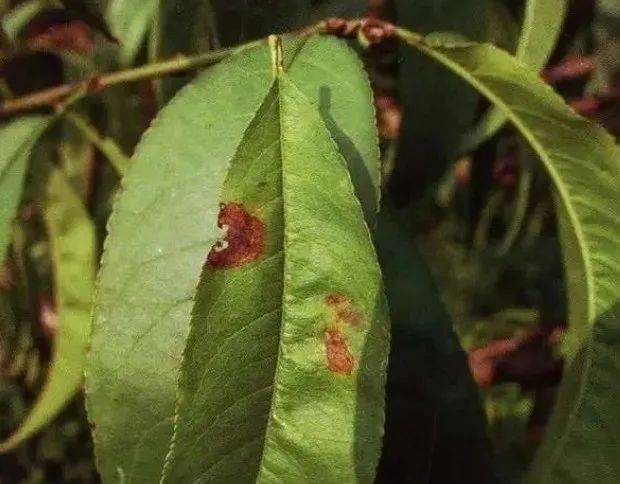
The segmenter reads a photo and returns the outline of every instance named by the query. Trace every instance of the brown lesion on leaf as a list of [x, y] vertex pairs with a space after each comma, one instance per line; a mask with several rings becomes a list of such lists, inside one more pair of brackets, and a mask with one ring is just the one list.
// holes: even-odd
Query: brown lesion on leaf
[[323, 340], [325, 345], [325, 349], [328, 369], [334, 373], [344, 375], [351, 375], [355, 365], [355, 360], [349, 350], [346, 340], [340, 331], [336, 329], [327, 329], [324, 333]]
[[343, 323], [352, 326], [358, 326], [360, 322], [360, 317], [357, 311], [354, 309], [350, 300], [347, 296], [337, 293], [330, 293], [325, 298], [325, 304], [334, 311], [334, 319], [333, 323], [336, 324]]
[[328, 369], [333, 373], [343, 375], [351, 375], [355, 367], [355, 359], [349, 350], [349, 348], [345, 334], [348, 329], [356, 327], [360, 324], [361, 319], [360, 315], [353, 305], [349, 297], [340, 293], [333, 292], [328, 294], [324, 297], [324, 303], [331, 314], [331, 319], [324, 329], [323, 338]]
[[257, 217], [249, 213], [242, 203], [235, 202], [221, 203], [218, 218], [218, 226], [225, 231], [225, 236], [211, 248], [207, 260], [209, 267], [216, 269], [224, 269], [238, 267], [259, 258], [264, 250], [264, 235], [265, 231], [263, 222]]

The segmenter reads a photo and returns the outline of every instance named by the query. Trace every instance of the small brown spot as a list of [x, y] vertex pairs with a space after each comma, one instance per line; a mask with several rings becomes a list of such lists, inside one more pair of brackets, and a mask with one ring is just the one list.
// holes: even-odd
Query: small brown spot
[[324, 341], [328, 368], [331, 372], [344, 375], [351, 375], [355, 361], [348, 348], [347, 342], [338, 330], [326, 330], [324, 334]]
[[262, 221], [249, 213], [241, 203], [230, 202], [226, 204], [221, 204], [218, 219], [218, 226], [226, 231], [224, 238], [212, 247], [207, 259], [209, 266], [215, 269], [224, 269], [239, 266], [252, 261], [258, 259], [263, 252], [264, 246], [264, 226]]
[[359, 314], [354, 310], [350, 301], [349, 298], [341, 294], [333, 293], [327, 295], [325, 298], [325, 303], [333, 309], [335, 313], [334, 324], [343, 323], [353, 326], [358, 326], [360, 319]]

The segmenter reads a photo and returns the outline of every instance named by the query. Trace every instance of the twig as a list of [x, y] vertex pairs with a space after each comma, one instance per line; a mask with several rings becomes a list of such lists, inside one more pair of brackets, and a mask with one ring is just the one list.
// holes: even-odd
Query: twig
[[213, 51], [192, 56], [178, 55], [170, 60], [149, 64], [135, 68], [93, 76], [78, 82], [64, 84], [39, 91], [17, 98], [6, 100], [0, 104], [0, 117], [11, 115], [19, 112], [47, 106], [56, 106], [65, 99], [77, 93], [87, 94], [100, 91], [110, 86], [152, 78], [160, 77], [178, 72], [213, 64], [219, 61], [234, 52], [261, 44], [265, 41], [261, 39], [238, 47]]
[[[43, 107], [55, 107], [66, 98], [78, 93], [86, 94], [100, 91], [110, 86], [146, 79], [156, 78], [183, 71], [216, 63], [232, 53], [266, 43], [268, 39], [260, 39], [232, 48], [218, 50], [192, 56], [188, 56], [180, 54], [170, 60], [152, 63], [139, 67], [90, 77], [81, 81], [56, 86], [39, 91], [17, 98], [6, 100], [0, 104], [0, 118], [21, 112]], [[336, 18], [330, 18], [295, 32], [299, 36], [305, 37], [317, 34], [328, 34], [345, 37], [356, 36], [362, 45], [369, 46], [380, 42], [395, 35], [396, 29], [392, 24], [375, 18], [346, 19]]]

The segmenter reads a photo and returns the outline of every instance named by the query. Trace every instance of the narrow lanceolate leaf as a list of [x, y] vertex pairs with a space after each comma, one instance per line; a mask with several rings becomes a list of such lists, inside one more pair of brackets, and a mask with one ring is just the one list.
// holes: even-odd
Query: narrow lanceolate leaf
[[152, 25], [156, 15], [159, 2], [159, 0], [143, 0], [139, 1], [131, 0], [111, 0], [108, 5], [106, 17], [112, 33], [118, 40], [120, 46], [119, 55], [119, 62], [122, 64], [131, 64], [144, 42], [147, 34]]
[[620, 418], [619, 395], [616, 383], [620, 378], [620, 251], [617, 246], [620, 235], [620, 153], [613, 140], [603, 129], [578, 116], [547, 86], [532, 72], [506, 53], [488, 45], [471, 44], [450, 46], [429, 44], [422, 38], [401, 30], [400, 35], [409, 43], [459, 75], [483, 94], [510, 119], [540, 158], [555, 188], [557, 195], [570, 308], [569, 327], [564, 347], [567, 366], [555, 413], [531, 477], [535, 482], [589, 482], [590, 477], [602, 482], [616, 482], [620, 471], [620, 446], [615, 438]]
[[221, 243], [211, 249], [199, 287], [181, 373], [178, 410], [171, 457], [166, 470], [166, 482], [372, 482], [380, 449], [383, 424], [383, 389], [387, 350], [387, 316], [379, 269], [359, 202], [355, 196], [347, 168], [318, 112], [292, 80], [281, 74], [241, 142], [224, 187], [219, 222], [227, 231]]
[[[273, 83], [271, 55], [266, 45], [234, 54], [184, 88], [161, 113], [138, 147], [134, 160], [123, 182], [124, 188], [111, 218], [101, 272], [95, 313], [91, 356], [87, 378], [87, 396], [89, 416], [96, 426], [95, 445], [99, 469], [105, 482], [114, 482], [122, 476], [126, 482], [158, 482], [172, 433], [178, 371], [189, 326], [193, 298], [203, 265], [211, 248], [221, 234], [217, 221], [223, 185], [229, 165], [238, 151], [246, 131], [263, 105]], [[319, 105], [323, 91], [331, 93], [331, 104], [323, 103], [319, 109], [324, 119], [332, 119], [331, 133], [347, 133], [349, 151], [343, 151], [349, 165], [360, 159], [369, 169], [356, 171], [363, 180], [353, 182], [370, 215], [377, 209], [378, 159], [370, 154], [377, 149], [372, 107], [357, 111], [355, 116], [347, 117], [341, 97], [370, 105], [370, 91], [363, 70], [343, 42], [313, 37], [306, 41], [294, 40], [285, 45], [285, 63], [292, 79], [304, 78], [298, 83], [305, 96]], [[324, 72], [318, 68], [298, 69], [296, 63], [319, 64], [324, 61]], [[359, 88], [355, 95], [349, 94], [351, 84]], [[367, 194], [368, 178], [373, 191]], [[327, 52], [331, 58], [316, 58]]]
[[90, 327], [91, 305], [93, 295], [96, 254], [94, 227], [78, 195], [60, 170], [56, 169], [51, 173], [48, 184], [48, 194], [42, 210], [49, 240], [54, 276], [55, 312], [57, 319], [57, 331], [54, 342], [54, 350], [48, 378], [38, 398], [19, 429], [6, 441], [0, 445], [0, 451], [10, 450], [46, 425], [63, 407], [82, 383]]
[[0, 126], [0, 189], [0, 263], [4, 258], [11, 239], [11, 224], [20, 201], [25, 176], [32, 148], [40, 136], [49, 124], [51, 118], [43, 116], [30, 116], [11, 121]]
[[206, 73], [189, 86], [162, 111], [137, 148], [133, 165], [123, 180], [123, 192], [117, 202], [111, 219], [98, 284], [89, 368], [87, 375], [87, 398], [89, 417], [96, 425], [94, 436], [98, 467], [104, 482], [158, 482], [171, 434], [177, 374], [187, 330], [194, 292], [206, 254], [219, 235], [216, 223], [220, 191], [229, 163], [244, 132], [263, 100], [272, 82], [267, 49], [254, 49], [240, 56], [233, 56]]
[[[520, 36], [515, 55], [516, 59], [536, 73], [544, 67], [552, 53], [561, 31], [568, 4], [568, 0], [526, 0], [524, 17]], [[483, 117], [472, 132], [467, 134], [464, 140], [463, 151], [467, 151], [472, 149], [495, 134], [507, 121], [506, 113], [494, 105]]]

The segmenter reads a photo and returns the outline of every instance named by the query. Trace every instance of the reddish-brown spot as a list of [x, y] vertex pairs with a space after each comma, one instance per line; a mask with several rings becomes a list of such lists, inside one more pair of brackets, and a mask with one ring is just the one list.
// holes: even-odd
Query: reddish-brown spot
[[325, 299], [325, 303], [332, 308], [335, 314], [334, 322], [335, 324], [344, 323], [353, 326], [358, 326], [360, 319], [359, 314], [354, 310], [350, 301], [349, 298], [341, 294], [334, 293], [326, 295]]
[[340, 331], [331, 329], [333, 330], [326, 330], [324, 334], [324, 341], [328, 368], [331, 372], [344, 375], [351, 375], [354, 367], [355, 361], [353, 357], [349, 351], [347, 343]]
[[221, 204], [218, 219], [218, 226], [226, 231], [224, 238], [212, 247], [207, 259], [209, 266], [215, 269], [224, 269], [239, 266], [252, 261], [258, 259], [263, 252], [264, 246], [264, 226], [262, 221], [249, 213], [241, 203], [230, 202], [226, 204]]
[[91, 28], [85, 23], [79, 20], [49, 25], [35, 25], [30, 27], [26, 35], [26, 44], [30, 49], [37, 50], [59, 52], [72, 52], [83, 55], [89, 54], [93, 48], [93, 38]]

